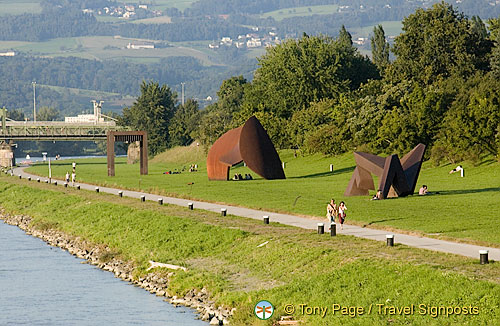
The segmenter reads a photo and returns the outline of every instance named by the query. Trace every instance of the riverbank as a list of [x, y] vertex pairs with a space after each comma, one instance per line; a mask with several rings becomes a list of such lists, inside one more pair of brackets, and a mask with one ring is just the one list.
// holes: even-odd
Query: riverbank
[[[157, 276], [167, 279], [167, 296], [182, 298], [205, 291], [210, 305], [230, 309], [233, 313], [229, 321], [234, 325], [268, 326], [278, 322], [281, 316], [291, 316], [307, 325], [397, 325], [410, 323], [414, 325], [496, 325], [500, 323], [500, 265], [494, 261], [488, 265], [480, 265], [478, 260], [412, 248], [398, 244], [394, 247], [388, 247], [383, 243], [340, 234], [336, 237], [275, 223], [266, 225], [259, 221], [211, 212], [149, 202], [108, 194], [62, 187], [9, 177], [0, 177], [0, 205], [8, 214], [32, 217], [30, 225], [38, 230], [53, 230], [107, 249], [101, 260], [112, 267], [114, 259], [133, 263], [135, 269], [131, 274], [134, 280], [148, 277], [149, 260], [183, 266], [187, 270], [158, 271]], [[424, 304], [434, 306], [478, 306], [478, 315], [432, 316], [428, 314], [401, 315], [367, 312], [369, 307], [378, 304], [393, 307]], [[336, 304], [367, 309], [363, 315], [353, 316], [329, 313], [325, 315], [309, 314], [299, 309], [303, 305], [331, 307]], [[262, 299], [274, 304], [275, 312], [271, 319], [263, 322], [254, 315], [254, 307]]]
[[33, 236], [41, 239], [49, 245], [60, 248], [81, 259], [85, 259], [90, 264], [94, 265], [103, 270], [113, 273], [116, 277], [133, 284], [157, 296], [166, 297], [165, 301], [175, 305], [181, 305], [189, 307], [197, 311], [201, 320], [208, 321], [212, 325], [229, 324], [228, 320], [232, 314], [232, 310], [214, 306], [212, 301], [210, 301], [207, 292], [204, 288], [199, 291], [191, 290], [184, 297], [168, 296], [168, 282], [173, 273], [164, 269], [160, 272], [151, 272], [139, 278], [133, 276], [137, 268], [134, 263], [130, 261], [126, 261], [113, 257], [114, 253], [109, 247], [102, 245], [96, 245], [81, 238], [75, 237], [48, 227], [48, 225], [33, 224], [33, 219], [29, 216], [19, 214], [15, 215], [7, 213], [4, 209], [0, 208], [0, 220], [3, 220], [7, 224], [16, 226], [25, 231], [27, 235]]
[[[500, 201], [500, 163], [488, 158], [477, 167], [467, 163], [461, 163], [467, 173], [462, 179], [459, 174], [448, 174], [456, 165], [433, 166], [430, 162], [424, 162], [416, 190], [423, 184], [428, 185], [431, 196], [413, 196], [371, 202], [370, 196], [345, 197], [344, 193], [355, 166], [353, 154], [346, 154], [335, 157], [324, 157], [320, 155], [295, 156], [293, 151], [288, 150], [280, 151], [280, 158], [285, 163], [286, 180], [264, 180], [242, 164], [231, 168], [231, 175], [238, 173], [244, 175], [249, 173], [254, 176], [254, 180], [220, 182], [209, 182], [206, 171], [206, 160], [197, 147], [188, 146], [171, 149], [150, 160], [149, 175], [139, 175], [139, 166], [127, 164], [124, 158], [116, 158], [116, 176], [107, 176], [106, 159], [77, 160], [77, 181], [98, 186], [140, 191], [165, 196], [212, 202], [294, 215], [324, 217], [326, 202], [333, 197], [337, 202], [344, 201], [349, 209], [347, 223], [401, 233], [405, 232], [426, 237], [491, 247], [500, 248], [500, 232], [496, 231], [499, 209], [490, 204]], [[66, 172], [71, 170], [71, 161], [57, 161], [52, 166], [52, 177], [63, 179]], [[25, 170], [26, 172], [48, 177], [48, 169], [46, 165], [36, 165]], [[194, 163], [198, 165], [198, 172], [189, 172], [189, 166]], [[471, 221], [470, 212], [481, 218], [477, 221]], [[173, 174], [163, 174], [167, 171], [180, 172]], [[463, 209], [465, 202], [468, 209]]]

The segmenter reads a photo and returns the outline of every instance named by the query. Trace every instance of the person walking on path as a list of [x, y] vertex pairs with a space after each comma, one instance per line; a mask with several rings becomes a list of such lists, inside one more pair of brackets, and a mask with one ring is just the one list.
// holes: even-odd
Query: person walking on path
[[69, 172], [67, 172], [65, 177], [66, 183], [69, 183], [69, 179], [70, 177]]
[[74, 183], [76, 182], [76, 174], [74, 171], [71, 176], [72, 187], [73, 185], [74, 187]]
[[341, 229], [343, 230], [343, 225], [345, 221], [347, 207], [346, 207], [344, 202], [342, 201], [341, 201], [338, 207], [338, 213], [339, 221], [341, 225]]
[[330, 228], [331, 228], [331, 224], [335, 224], [336, 218], [337, 220], [338, 212], [337, 205], [335, 204], [335, 200], [332, 198], [330, 202], [327, 206], [327, 219], [328, 219], [330, 224]]

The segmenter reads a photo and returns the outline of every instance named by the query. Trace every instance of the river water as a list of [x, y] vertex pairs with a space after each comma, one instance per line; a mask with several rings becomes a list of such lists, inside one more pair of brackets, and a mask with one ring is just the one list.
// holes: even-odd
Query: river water
[[84, 260], [76, 258], [60, 248], [50, 246], [38, 238], [27, 235], [17, 227], [8, 225], [0, 221], [0, 325], [153, 325], [174, 326], [183, 325], [190, 326], [209, 325], [203, 321], [195, 320], [196, 316], [193, 311], [183, 307], [177, 308], [144, 290], [133, 286], [114, 277], [112, 273], [103, 271], [92, 265], [82, 264]]

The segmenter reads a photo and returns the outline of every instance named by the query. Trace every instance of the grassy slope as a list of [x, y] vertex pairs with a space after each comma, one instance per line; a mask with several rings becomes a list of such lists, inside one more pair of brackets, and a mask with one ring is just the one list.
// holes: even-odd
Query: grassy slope
[[0, 0], [0, 16], [5, 15], [16, 15], [26, 13], [40, 13], [42, 9], [40, 5], [40, 0]]
[[[142, 203], [135, 199], [121, 198], [111, 195], [61, 188], [0, 176], [0, 205], [9, 211], [29, 214], [35, 218], [34, 223], [42, 227], [54, 227], [77, 236], [108, 245], [120, 256], [133, 260], [144, 270], [148, 259], [188, 266], [188, 272], [177, 271], [170, 284], [171, 292], [181, 294], [192, 288], [207, 286], [217, 302], [237, 307], [233, 325], [271, 325], [256, 319], [251, 312], [256, 302], [263, 299], [271, 301], [278, 310], [273, 319], [283, 315], [284, 304], [292, 304], [297, 310], [295, 317], [306, 320], [306, 325], [497, 325], [500, 321], [500, 269], [497, 263], [481, 266], [476, 260], [400, 246], [389, 248], [382, 243], [345, 236], [331, 238], [327, 235], [319, 236], [310, 231], [274, 224], [266, 226], [257, 221], [231, 216], [222, 219], [218, 214], [169, 206], [159, 206], [153, 203]], [[301, 315], [298, 304], [330, 306], [334, 303], [368, 308], [370, 304], [384, 304], [398, 307], [413, 304], [423, 304], [435, 306], [478, 306], [479, 316], [434, 317], [416, 314], [409, 316], [379, 314], [375, 308], [371, 314], [355, 318], [329, 314], [325, 317]], [[269, 241], [268, 245], [257, 248], [263, 241]]]
[[317, 15], [326, 14], [331, 14], [337, 12], [339, 7], [338, 5], [318, 5], [314, 6], [309, 6], [299, 7], [285, 8], [261, 14], [260, 17], [262, 18], [273, 17], [276, 21], [280, 21], [286, 18], [298, 17], [303, 16], [309, 16], [319, 14]]
[[[417, 189], [423, 184], [428, 184], [430, 192], [439, 192], [439, 195], [425, 196], [412, 196], [381, 201], [371, 201], [369, 197], [344, 197], [343, 193], [351, 176], [354, 166], [353, 154], [348, 154], [335, 158], [327, 158], [317, 155], [294, 158], [292, 151], [280, 152], [281, 158], [286, 164], [286, 180], [264, 180], [260, 178], [250, 181], [211, 182], [207, 180], [204, 158], [199, 147], [191, 147], [183, 150], [190, 151], [192, 161], [187, 158], [180, 159], [182, 150], [175, 149], [165, 153], [151, 162], [148, 176], [138, 176], [139, 165], [127, 165], [124, 158], [117, 158], [116, 177], [107, 177], [106, 161], [102, 159], [78, 161], [77, 176], [79, 180], [96, 184], [148, 191], [182, 197], [229, 203], [248, 207], [290, 212], [298, 214], [324, 217], [327, 200], [332, 197], [338, 201], [345, 200], [348, 208], [347, 222], [375, 227], [409, 230], [435, 237], [453, 238], [476, 243], [500, 246], [500, 232], [498, 228], [498, 214], [500, 210], [494, 203], [500, 202], [500, 164], [493, 162], [486, 162], [478, 167], [474, 167], [465, 163], [466, 177], [461, 179], [458, 174], [449, 175], [448, 171], [456, 166], [448, 165], [436, 168], [425, 162], [418, 181]], [[53, 175], [61, 178], [70, 168], [71, 162], [55, 162], [53, 166]], [[199, 171], [194, 173], [184, 172], [180, 174], [164, 175], [165, 171], [187, 169], [191, 163], [198, 163]], [[48, 172], [47, 167], [42, 165], [27, 170], [46, 176]], [[231, 173], [253, 173], [246, 167], [241, 166], [231, 169]], [[329, 164], [335, 165], [333, 173], [329, 172]]]

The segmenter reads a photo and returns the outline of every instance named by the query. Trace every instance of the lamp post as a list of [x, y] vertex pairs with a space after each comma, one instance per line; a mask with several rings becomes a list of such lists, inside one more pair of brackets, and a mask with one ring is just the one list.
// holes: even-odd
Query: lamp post
[[34, 114], [33, 121], [36, 122], [36, 81], [34, 81], [32, 82], [33, 88], [33, 102]]

